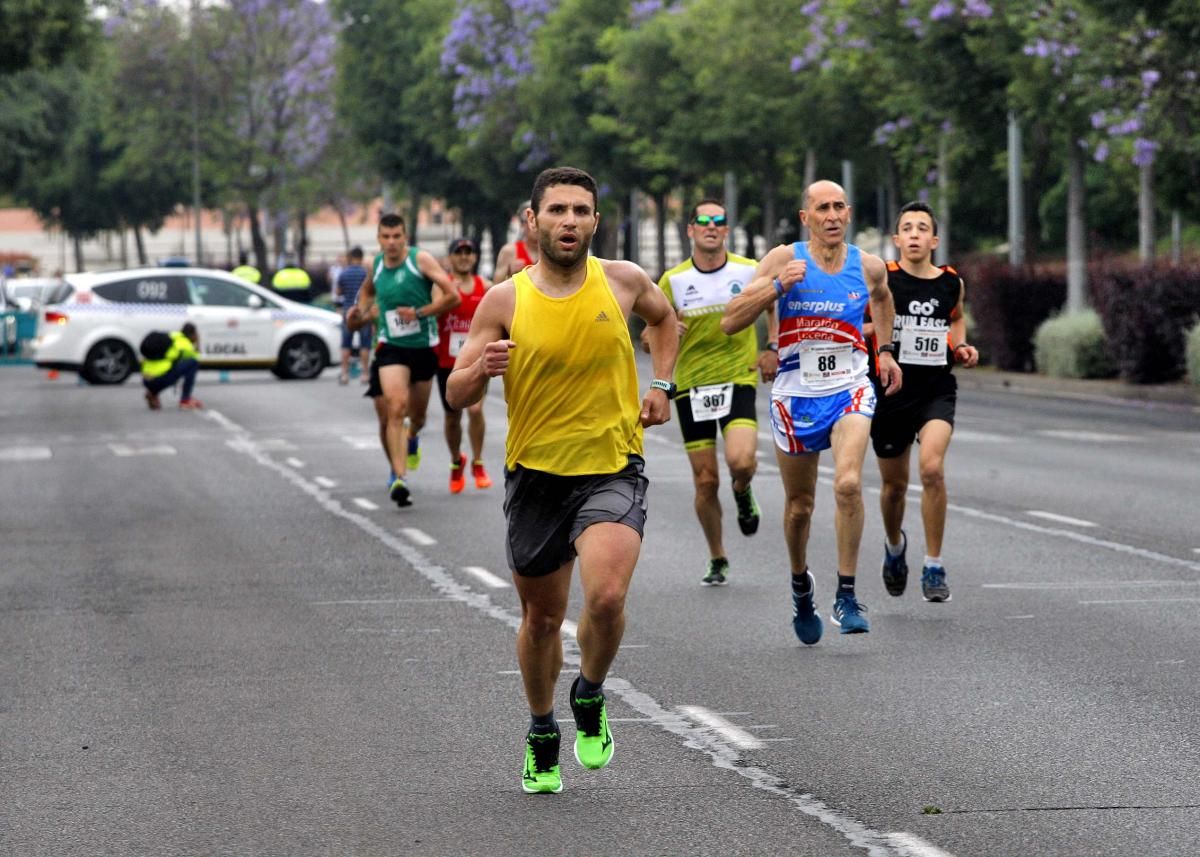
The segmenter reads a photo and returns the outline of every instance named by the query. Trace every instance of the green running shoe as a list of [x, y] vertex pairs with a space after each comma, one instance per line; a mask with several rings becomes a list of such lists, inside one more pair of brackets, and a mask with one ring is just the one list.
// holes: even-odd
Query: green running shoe
[[701, 580], [702, 585], [709, 586], [723, 586], [727, 584], [727, 573], [729, 570], [729, 564], [726, 558], [717, 558], [708, 560], [706, 575]]
[[734, 496], [737, 509], [737, 521], [742, 534], [748, 536], [755, 534], [759, 526], [761, 512], [753, 494], [752, 487], [748, 485], [743, 492], [734, 491]]
[[608, 723], [605, 695], [601, 692], [595, 697], [583, 699], [576, 697], [576, 690], [580, 680], [578, 676], [570, 688], [570, 702], [577, 728], [574, 750], [575, 756], [581, 766], [591, 769], [599, 769], [605, 767], [610, 761], [614, 752], [614, 743]]
[[407, 469], [413, 471], [419, 468], [421, 461], [421, 452], [419, 444], [419, 437], [415, 435], [409, 437], [408, 441], [407, 456]]
[[562, 791], [562, 785], [559, 761], [560, 732], [540, 733], [529, 731], [526, 737], [526, 745], [522, 787], [526, 793], [558, 793]]

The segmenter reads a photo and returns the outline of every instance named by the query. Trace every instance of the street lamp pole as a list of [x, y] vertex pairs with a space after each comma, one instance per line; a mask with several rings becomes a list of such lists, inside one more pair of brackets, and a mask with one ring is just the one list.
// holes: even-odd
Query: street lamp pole
[[192, 122], [192, 172], [193, 198], [192, 202], [195, 239], [195, 265], [203, 265], [201, 230], [201, 200], [200, 181], [197, 77], [198, 73], [198, 47], [197, 42], [198, 0], [191, 0], [191, 100]]

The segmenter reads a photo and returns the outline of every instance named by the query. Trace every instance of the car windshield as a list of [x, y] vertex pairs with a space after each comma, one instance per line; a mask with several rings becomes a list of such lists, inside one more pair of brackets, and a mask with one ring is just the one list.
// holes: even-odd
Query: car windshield
[[274, 306], [273, 302], [244, 286], [221, 279], [201, 276], [188, 276], [188, 287], [190, 302], [195, 305], [237, 307], [251, 307], [256, 297], [260, 306], [267, 305]]

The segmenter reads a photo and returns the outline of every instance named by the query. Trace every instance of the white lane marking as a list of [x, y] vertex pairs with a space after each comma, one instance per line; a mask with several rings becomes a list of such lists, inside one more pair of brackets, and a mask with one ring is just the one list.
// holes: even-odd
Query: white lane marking
[[747, 750], [760, 749], [764, 746], [763, 742], [755, 736], [736, 726], [715, 713], [698, 706], [680, 706], [678, 710], [692, 721], [715, 731], [726, 741], [738, 748]]
[[1031, 619], [1035, 618], [1034, 614], [1024, 614], [1022, 615], [1017, 615], [1005, 617], [1007, 621], [1008, 620], [1024, 620]]
[[263, 451], [291, 451], [298, 448], [291, 442], [281, 438], [269, 438], [256, 441], [254, 441], [256, 447]]
[[674, 446], [674, 442], [656, 433], [651, 432], [647, 432], [643, 434], [646, 440], [653, 441], [660, 444], [664, 444]]
[[1009, 436], [986, 432], [964, 429], [956, 427], [953, 432], [953, 438], [955, 442], [1007, 443], [1014, 442], [1015, 438]]
[[1072, 441], [1096, 443], [1113, 442], [1131, 442], [1139, 439], [1134, 436], [1088, 431], [1064, 430], [1038, 430], [1037, 434], [1047, 437]]
[[1093, 528], [1098, 526], [1096, 523], [1085, 520], [1039, 510], [1027, 510], [1028, 515], [1050, 521], [1069, 525], [1087, 528]]
[[[622, 678], [610, 674], [605, 684], [613, 696], [644, 716], [660, 729], [677, 737], [686, 748], [696, 750], [708, 756], [713, 766], [744, 779], [756, 788], [787, 801], [797, 810], [816, 819], [842, 836], [853, 846], [864, 849], [870, 857], [953, 857], [900, 851], [887, 834], [874, 830], [852, 816], [834, 808], [793, 786], [769, 770], [746, 762], [739, 750], [711, 729], [694, 725], [679, 712], [669, 710]], [[443, 567], [370, 518], [354, 512], [297, 473], [255, 449], [246, 430], [218, 412], [207, 410], [201, 413], [239, 436], [230, 446], [249, 457], [262, 467], [272, 471], [311, 497], [326, 511], [352, 523], [400, 556], [416, 572], [426, 578], [432, 588], [449, 599], [458, 601], [507, 626], [515, 632], [521, 625], [521, 616], [508, 607], [493, 603], [488, 594], [473, 591], [450, 576]], [[564, 647], [564, 663], [579, 667], [580, 657], [576, 646]], [[563, 631], [573, 637], [577, 632], [576, 624], [568, 620], [563, 622]]]
[[906, 832], [894, 832], [885, 834], [890, 843], [905, 857], [952, 857], [950, 853], [929, 843], [920, 837]]
[[1193, 553], [1200, 554], [1200, 547], [1196, 547], [1198, 548], [1193, 548]]
[[406, 527], [399, 531], [411, 541], [419, 546], [430, 546], [437, 544], [437, 540], [418, 528]]
[[360, 508], [370, 511], [378, 510], [379, 506], [368, 499], [362, 498], [354, 498], [352, 502]]
[[373, 450], [380, 448], [380, 440], [378, 436], [343, 436], [342, 440], [356, 450]]
[[511, 585], [496, 575], [484, 568], [476, 566], [464, 566], [463, 571], [473, 576], [487, 586], [494, 589], [507, 588]]
[[576, 639], [578, 635], [578, 628], [577, 623], [571, 620], [564, 619], [561, 629], [564, 632], [569, 636]]
[[521, 675], [521, 670], [501, 670], [496, 674], [503, 675]]
[[142, 455], [175, 455], [176, 451], [174, 447], [164, 444], [135, 446], [110, 442], [107, 447], [118, 457], [128, 457]]
[[322, 476], [316, 476], [313, 481], [317, 484], [325, 488], [333, 488], [337, 486], [337, 482], [335, 480]]
[[297, 458], [293, 457], [290, 457], [285, 460], [289, 465], [295, 468], [305, 468], [305, 462]]
[[32, 461], [47, 460], [52, 457], [52, 450], [48, 447], [13, 447], [5, 449], [0, 449], [0, 461]]
[[1179, 597], [1177, 598], [1159, 598], [1137, 599], [1109, 600], [1082, 600], [1078, 602], [1081, 605], [1112, 605], [1135, 604], [1160, 603], [1185, 603], [1200, 602], [1200, 597]]

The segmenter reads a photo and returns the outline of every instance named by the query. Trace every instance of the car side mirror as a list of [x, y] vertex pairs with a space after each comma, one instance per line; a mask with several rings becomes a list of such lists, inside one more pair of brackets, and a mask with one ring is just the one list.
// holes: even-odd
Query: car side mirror
[[262, 298], [255, 294], [249, 296], [247, 302], [247, 306], [252, 309], [259, 309], [263, 308], [265, 304]]

